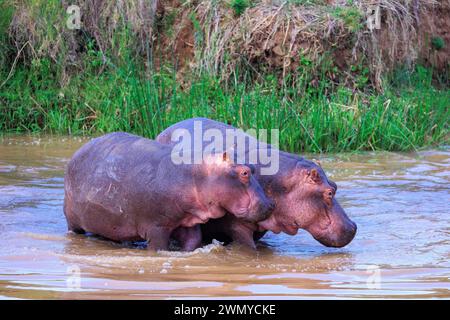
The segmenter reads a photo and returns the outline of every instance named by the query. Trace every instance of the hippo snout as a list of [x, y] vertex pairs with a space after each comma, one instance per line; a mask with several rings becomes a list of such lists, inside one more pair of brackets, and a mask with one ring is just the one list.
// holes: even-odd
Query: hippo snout
[[342, 233], [342, 234], [334, 243], [334, 247], [343, 247], [350, 243], [354, 238], [356, 234], [357, 230], [357, 225], [353, 221], [349, 221], [349, 224]]
[[267, 198], [263, 201], [259, 201], [259, 202], [255, 207], [254, 205], [255, 210], [253, 212], [247, 220], [251, 222], [258, 222], [267, 219], [275, 208], [275, 204], [274, 201]]
[[343, 225], [338, 232], [331, 232], [331, 234], [317, 238], [320, 243], [328, 247], [340, 248], [345, 246], [351, 242], [355, 236], [357, 231], [357, 224], [350, 220]]

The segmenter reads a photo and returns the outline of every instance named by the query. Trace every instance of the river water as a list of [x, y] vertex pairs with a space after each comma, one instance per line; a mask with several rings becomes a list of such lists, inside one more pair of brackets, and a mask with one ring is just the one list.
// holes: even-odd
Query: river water
[[358, 232], [352, 243], [345, 248], [337, 249], [323, 247], [304, 231], [295, 236], [267, 234], [259, 244], [257, 252], [252, 252], [238, 246], [225, 246], [215, 243], [188, 253], [170, 251], [153, 253], [139, 247], [132, 247], [90, 237], [68, 233], [62, 209], [64, 167], [74, 151], [88, 140], [84, 138], [9, 136], [0, 138], [0, 281], [0, 299], [83, 298], [147, 299], [152, 298], [349, 298], [450, 298], [450, 147], [413, 153], [376, 152], [314, 156], [320, 159], [325, 170], [339, 185], [337, 198], [350, 216], [358, 225]]

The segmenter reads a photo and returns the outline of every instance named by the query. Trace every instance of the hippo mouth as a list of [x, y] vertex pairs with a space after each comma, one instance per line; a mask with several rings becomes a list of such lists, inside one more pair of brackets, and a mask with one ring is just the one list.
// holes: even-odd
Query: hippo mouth
[[326, 233], [331, 229], [332, 225], [332, 219], [330, 218], [329, 213], [325, 211], [325, 217], [323, 217], [318, 221], [314, 223], [303, 226], [298, 222], [299, 221], [294, 220], [294, 224], [297, 228], [306, 230], [309, 232], [310, 229], [314, 229], [316, 234], [317, 233]]
[[355, 223], [354, 227], [349, 230], [342, 235], [337, 237], [329, 237], [325, 236], [317, 237], [313, 236], [314, 238], [322, 244], [328, 247], [341, 248], [345, 246], [351, 242], [355, 236], [356, 234], [357, 228]]
[[329, 247], [340, 248], [345, 246], [352, 241], [356, 233], [357, 227], [355, 223], [351, 222], [348, 227], [344, 229], [335, 227], [337, 226], [330, 221], [325, 227], [318, 225], [310, 226], [305, 229], [312, 235], [314, 239], [321, 243], [323, 245]]
[[[297, 234], [299, 229], [304, 229], [308, 231], [309, 233], [309, 230], [308, 230], [310, 226], [302, 226], [298, 221], [294, 220], [292, 224], [284, 226], [284, 232], [290, 235], [294, 235]], [[331, 221], [327, 214], [327, 222], [325, 226], [323, 226], [319, 224], [314, 226], [315, 228], [319, 229], [319, 234], [325, 233], [330, 229], [331, 225]], [[318, 231], [314, 232], [317, 233], [317, 232]]]
[[277, 220], [273, 215], [268, 218], [268, 219], [261, 221], [257, 223], [258, 227], [258, 231], [260, 231], [260, 232], [269, 230], [273, 233], [278, 234], [281, 232], [285, 233], [289, 235], [296, 235], [301, 227], [300, 226], [297, 222], [298, 221], [294, 221], [290, 223], [286, 223], [282, 221]]
[[301, 227], [299, 225], [295, 220], [293, 223], [289, 224], [283, 224], [285, 223], [280, 224], [281, 228], [279, 231], [281, 231], [287, 234], [292, 236], [297, 234], [299, 229], [301, 229]]
[[285, 229], [284, 232], [289, 235], [295, 235], [297, 234], [299, 229], [301, 229], [301, 227], [296, 220], [294, 223], [290, 225], [285, 225], [284, 228]]

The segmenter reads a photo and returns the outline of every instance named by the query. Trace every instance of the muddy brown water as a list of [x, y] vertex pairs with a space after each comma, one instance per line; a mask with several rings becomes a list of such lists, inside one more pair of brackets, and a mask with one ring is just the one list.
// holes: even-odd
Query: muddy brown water
[[450, 147], [412, 153], [375, 152], [316, 156], [327, 172], [338, 184], [338, 199], [359, 228], [356, 238], [346, 248], [336, 249], [323, 247], [304, 231], [295, 236], [267, 234], [259, 244], [257, 252], [248, 251], [238, 246], [224, 246], [219, 243], [210, 244], [191, 253], [169, 252], [152, 253], [142, 248], [118, 244], [95, 238], [68, 233], [62, 209], [64, 167], [73, 152], [88, 140], [84, 138], [10, 136], [0, 138], [0, 293], [1, 299], [82, 298], [146, 299], [151, 298], [370, 298], [450, 298]]

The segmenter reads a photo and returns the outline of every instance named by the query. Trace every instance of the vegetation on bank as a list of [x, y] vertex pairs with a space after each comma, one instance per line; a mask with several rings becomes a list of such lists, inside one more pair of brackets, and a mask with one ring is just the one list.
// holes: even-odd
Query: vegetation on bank
[[93, 71], [83, 73], [71, 78], [67, 85], [60, 87], [54, 79], [51, 63], [44, 62], [29, 69], [19, 68], [3, 87], [0, 93], [2, 109], [0, 116], [0, 132], [45, 132], [69, 134], [96, 134], [114, 131], [132, 132], [152, 138], [172, 123], [191, 117], [204, 116], [245, 128], [280, 128], [280, 147], [290, 151], [309, 151], [313, 152], [363, 150], [408, 150], [441, 143], [448, 143], [448, 126], [450, 99], [450, 90], [437, 90], [433, 85], [431, 71], [419, 66], [412, 75], [400, 70], [394, 85], [390, 85], [384, 93], [368, 92], [355, 92], [344, 86], [333, 88], [327, 80], [320, 81], [313, 87], [300, 82], [292, 86], [279, 85], [274, 77], [267, 76], [264, 81], [251, 84], [240, 81], [221, 84], [217, 78], [203, 76], [192, 80], [189, 88], [181, 88], [174, 72], [169, 69], [145, 74], [134, 67], [113, 69], [98, 75]]
[[[437, 144], [448, 144], [448, 127], [450, 96], [447, 79], [429, 67], [399, 68], [380, 77], [382, 90], [371, 81], [372, 71], [369, 61], [352, 60], [347, 69], [340, 69], [335, 63], [335, 54], [326, 51], [313, 58], [309, 54], [298, 55], [292, 65], [296, 69], [270, 68], [267, 61], [259, 60], [259, 64], [249, 64], [247, 60], [233, 61], [232, 56], [239, 50], [238, 46], [224, 51], [224, 43], [232, 43], [233, 38], [226, 32], [205, 29], [206, 25], [214, 26], [212, 12], [218, 8], [209, 7], [203, 10], [194, 10], [185, 18], [192, 23], [195, 61], [192, 71], [180, 67], [162, 48], [170, 48], [170, 40], [160, 36], [151, 46], [139, 23], [131, 24], [126, 21], [136, 10], [131, 0], [123, 9], [124, 16], [119, 15], [113, 31], [108, 34], [80, 33], [65, 30], [63, 16], [58, 14], [60, 1], [49, 1], [45, 7], [41, 0], [28, 0], [21, 15], [15, 14], [11, 7], [1, 8], [0, 20], [0, 132], [44, 132], [68, 134], [99, 134], [114, 131], [127, 131], [152, 138], [172, 123], [194, 116], [204, 116], [245, 128], [280, 128], [280, 147], [289, 151], [319, 152], [361, 150], [409, 150]], [[344, 29], [353, 34], [361, 28], [358, 8], [352, 6], [342, 9], [331, 8], [329, 17], [342, 21]], [[246, 11], [263, 12], [263, 8], [250, 1], [232, 1], [227, 3], [234, 18], [244, 22]], [[276, 8], [269, 10], [266, 29], [274, 30], [290, 23]], [[177, 18], [167, 13], [158, 21], [155, 29], [170, 34]], [[247, 49], [252, 51], [255, 44], [265, 42], [255, 37]], [[434, 39], [433, 46], [442, 48], [446, 44]], [[311, 1], [297, 1], [309, 7], [315, 4]], [[343, 74], [348, 75], [352, 81], [345, 81]], [[275, 51], [284, 49], [275, 47]]]

